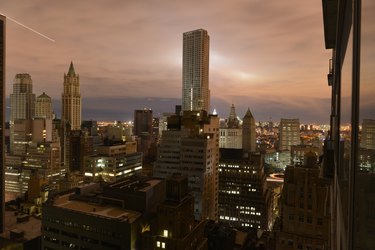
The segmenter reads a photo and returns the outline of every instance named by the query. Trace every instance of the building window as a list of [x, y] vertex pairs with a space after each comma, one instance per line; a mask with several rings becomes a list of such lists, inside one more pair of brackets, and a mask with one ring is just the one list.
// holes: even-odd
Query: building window
[[162, 248], [165, 249], [165, 242], [162, 242]]
[[160, 241], [157, 241], [156, 244], [157, 247], [160, 247], [161, 243], [160, 245]]
[[163, 232], [163, 236], [166, 237], [168, 237], [168, 230], [164, 230]]

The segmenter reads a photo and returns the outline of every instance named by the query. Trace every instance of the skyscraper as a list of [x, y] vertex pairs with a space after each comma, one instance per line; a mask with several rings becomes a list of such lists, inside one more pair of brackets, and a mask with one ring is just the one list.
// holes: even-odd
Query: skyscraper
[[4, 219], [5, 209], [4, 205], [5, 201], [5, 177], [4, 172], [5, 166], [4, 153], [5, 147], [4, 134], [5, 110], [5, 79], [5, 40], [6, 42], [5, 35], [5, 16], [0, 15], [0, 100], [1, 98], [0, 105], [1, 109], [0, 114], [0, 162], [1, 166], [0, 173], [0, 227], [0, 233], [2, 233], [4, 229]]
[[50, 97], [46, 94], [43, 92], [41, 95], [36, 98], [35, 107], [35, 116], [36, 118], [53, 119], [52, 101]]
[[244, 152], [255, 152], [256, 150], [256, 129], [255, 120], [252, 114], [249, 109], [248, 109], [243, 119], [242, 135], [242, 139], [243, 139], [242, 145]]
[[160, 144], [158, 148], [158, 158], [155, 164], [154, 171], [154, 176], [164, 178], [176, 173], [188, 176], [188, 185], [194, 197], [194, 215], [197, 220], [208, 218], [216, 221], [218, 217], [218, 177], [219, 147], [219, 118], [214, 115], [207, 115], [207, 112], [203, 111], [198, 112], [184, 111], [183, 116], [171, 116], [168, 120], [168, 131], [163, 131]]
[[27, 73], [23, 73], [15, 75], [13, 87], [13, 92], [10, 96], [11, 108], [11, 114], [10, 121], [12, 122], [16, 120], [23, 119], [31, 119], [34, 117], [35, 99], [35, 94], [32, 93], [32, 81], [31, 76]]
[[75, 70], [72, 62], [71, 62], [68, 73], [64, 75], [64, 90], [62, 96], [62, 118], [63, 122], [69, 122], [70, 124], [71, 130], [81, 130], [81, 100], [79, 80], [79, 75], [75, 73]]
[[206, 30], [200, 29], [192, 31], [186, 32], [183, 35], [183, 76], [182, 99], [182, 110], [204, 110], [209, 112], [210, 104], [209, 75], [209, 36]]
[[291, 151], [291, 146], [294, 145], [298, 145], [301, 143], [300, 136], [300, 124], [299, 119], [281, 119], [279, 126], [279, 149], [280, 151], [287, 150]]

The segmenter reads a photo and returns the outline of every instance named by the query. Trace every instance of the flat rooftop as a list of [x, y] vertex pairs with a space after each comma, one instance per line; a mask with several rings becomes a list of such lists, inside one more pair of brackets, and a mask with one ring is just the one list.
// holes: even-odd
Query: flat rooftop
[[131, 223], [141, 216], [141, 213], [134, 211], [123, 209], [124, 208], [108, 205], [94, 204], [94, 203], [76, 200], [69, 200], [70, 193], [64, 195], [55, 197], [53, 206], [74, 211], [87, 214], [89, 215], [101, 217], [109, 219], [113, 219], [121, 221], [127, 221], [127, 220]]
[[30, 216], [28, 221], [17, 223], [17, 215], [15, 215], [15, 211], [5, 211], [5, 228], [4, 233], [0, 234], [2, 238], [10, 239], [10, 231], [23, 232], [24, 232], [24, 236], [23, 237], [24, 241], [26, 241], [31, 240], [40, 236], [41, 236], [41, 220], [36, 218], [32, 216]]

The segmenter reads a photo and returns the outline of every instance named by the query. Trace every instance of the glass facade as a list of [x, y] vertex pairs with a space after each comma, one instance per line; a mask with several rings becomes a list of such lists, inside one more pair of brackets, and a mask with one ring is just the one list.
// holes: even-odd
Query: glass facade
[[331, 209], [332, 219], [331, 241], [332, 249], [352, 249], [365, 250], [375, 249], [375, 116], [375, 2], [371, 0], [323, 0], [324, 25], [326, 44], [327, 48], [333, 49], [334, 80], [332, 87], [332, 131], [331, 138], [334, 145], [334, 161], [335, 171], [331, 180], [332, 186], [332, 194], [331, 198], [333, 202]]

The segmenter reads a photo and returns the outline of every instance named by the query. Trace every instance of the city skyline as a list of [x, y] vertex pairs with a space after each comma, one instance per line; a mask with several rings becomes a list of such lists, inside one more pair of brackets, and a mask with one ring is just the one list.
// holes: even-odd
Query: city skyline
[[[324, 45], [322, 26], [321, 7], [320, 3], [304, 3], [302, 8], [295, 0], [282, 3], [266, 3], [237, 1], [229, 3], [222, 1], [200, 3], [201, 7], [198, 11], [192, 4], [170, 2], [154, 3], [138, 3], [114, 1], [105, 4], [98, 1], [90, 3], [52, 3], [41, 0], [14, 4], [10, 1], [0, 2], [0, 12], [52, 38], [57, 42], [52, 42], [9, 21], [8, 30], [7, 70], [7, 98], [15, 74], [25, 72], [30, 74], [34, 82], [34, 92], [38, 95], [44, 92], [53, 98], [54, 104], [59, 103], [62, 83], [61, 78], [69, 62], [73, 61], [81, 77], [81, 90], [83, 98], [83, 119], [108, 120], [130, 120], [134, 110], [145, 107], [154, 109], [156, 115], [173, 110], [173, 106], [181, 103], [182, 65], [182, 34], [187, 31], [202, 28], [207, 30], [211, 36], [210, 61], [211, 112], [215, 107], [221, 117], [227, 117], [232, 103], [236, 106], [241, 117], [250, 106], [256, 120], [261, 121], [272, 120], [277, 121], [281, 118], [300, 118], [302, 122], [317, 122], [328, 123], [330, 100], [330, 92], [326, 78], [330, 53], [321, 49]], [[58, 114], [61, 107], [53, 105]], [[72, 7], [66, 12], [66, 5]]]

